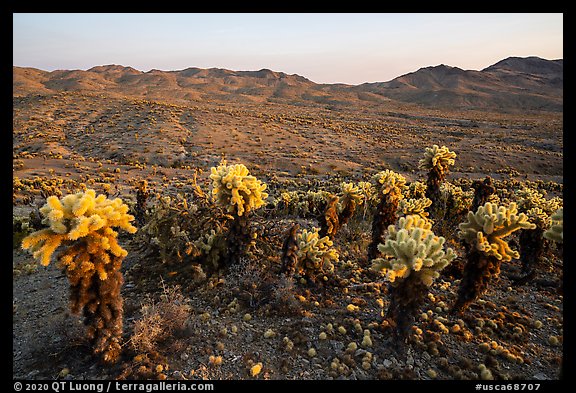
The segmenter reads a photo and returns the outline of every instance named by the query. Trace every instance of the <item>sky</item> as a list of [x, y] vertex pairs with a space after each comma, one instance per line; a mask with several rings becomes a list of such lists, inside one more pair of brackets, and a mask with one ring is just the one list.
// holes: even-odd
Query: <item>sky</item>
[[510, 56], [536, 56], [551, 60], [563, 58], [563, 13], [468, 13], [464, 14], [416, 13], [190, 13], [179, 14], [161, 13], [121, 13], [115, 14], [75, 13], [13, 13], [13, 65], [52, 71], [58, 69], [87, 69], [98, 65], [115, 64], [132, 67], [139, 70], [181, 70], [189, 67], [210, 68], [224, 68], [238, 71], [267, 69], [303, 76], [317, 83], [338, 83], [355, 84], [387, 81], [423, 67], [443, 64], [469, 70], [480, 70]]

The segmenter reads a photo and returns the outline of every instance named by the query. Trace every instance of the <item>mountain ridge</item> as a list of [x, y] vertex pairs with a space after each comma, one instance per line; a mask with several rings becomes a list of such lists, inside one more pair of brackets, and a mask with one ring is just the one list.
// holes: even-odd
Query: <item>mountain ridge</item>
[[207, 68], [189, 67], [181, 70], [165, 71], [154, 69], [144, 72], [129, 66], [113, 64], [95, 66], [85, 70], [63, 70], [45, 71], [31, 67], [13, 66], [13, 95], [48, 94], [60, 91], [74, 91], [103, 93], [173, 100], [199, 100], [269, 102], [279, 101], [301, 105], [377, 105], [392, 101], [396, 101], [437, 108], [448, 107], [464, 109], [496, 109], [506, 111], [534, 110], [559, 112], [563, 110], [563, 59], [548, 60], [532, 56], [527, 58], [509, 57], [479, 71], [463, 69], [443, 64], [423, 67], [385, 82], [372, 82], [353, 85], [340, 83], [328, 84], [318, 84], [298, 74], [289, 74], [264, 68], [254, 71], [237, 71], [220, 68]]

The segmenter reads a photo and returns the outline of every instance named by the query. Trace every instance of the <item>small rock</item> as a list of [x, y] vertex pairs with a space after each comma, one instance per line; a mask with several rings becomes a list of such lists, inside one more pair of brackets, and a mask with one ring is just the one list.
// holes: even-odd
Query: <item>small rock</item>
[[406, 364], [409, 366], [413, 366], [414, 364], [414, 360], [413, 356], [409, 354], [407, 357]]
[[70, 372], [69, 368], [64, 367], [58, 374], [58, 377], [61, 378], [65, 378]]

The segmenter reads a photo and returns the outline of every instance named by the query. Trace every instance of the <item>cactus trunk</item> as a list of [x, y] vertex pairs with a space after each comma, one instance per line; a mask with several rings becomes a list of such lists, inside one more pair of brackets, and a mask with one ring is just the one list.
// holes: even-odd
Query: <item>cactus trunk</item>
[[145, 222], [145, 218], [147, 207], [147, 199], [149, 195], [147, 188], [147, 183], [145, 179], [137, 186], [136, 197], [135, 216], [136, 222], [139, 227], [143, 226]]
[[397, 219], [397, 213], [399, 198], [390, 193], [382, 196], [373, 218], [372, 227], [372, 240], [368, 248], [368, 261], [378, 258], [380, 255], [378, 248], [379, 243], [384, 243], [384, 234], [389, 225], [393, 225]]
[[240, 258], [246, 254], [246, 251], [252, 239], [252, 235], [248, 218], [249, 214], [235, 217], [231, 224], [227, 240], [227, 252], [226, 265], [230, 266], [240, 262]]
[[121, 288], [124, 281], [120, 269], [123, 258], [110, 255], [111, 262], [103, 266], [108, 277], [104, 281], [96, 274], [87, 275], [78, 270], [67, 270], [67, 274], [70, 284], [70, 293], [71, 309], [73, 313], [83, 312], [84, 324], [87, 328], [87, 336], [93, 349], [94, 354], [99, 355], [105, 363], [116, 363], [121, 352], [121, 339], [123, 327], [123, 300], [121, 294]]
[[467, 261], [463, 273], [460, 286], [458, 290], [458, 295], [452, 310], [453, 312], [460, 313], [464, 312], [469, 306], [487, 291], [489, 283], [493, 278], [497, 278], [500, 272], [501, 261], [493, 256], [489, 256], [471, 249], [467, 256]]
[[404, 342], [414, 321], [417, 314], [421, 309], [429, 289], [416, 275], [412, 275], [401, 281], [395, 286], [389, 285], [390, 303], [387, 310], [386, 317], [394, 323], [395, 327], [395, 333], [398, 339], [396, 342]]
[[282, 265], [281, 266], [280, 273], [284, 273], [291, 276], [295, 273], [297, 262], [298, 264], [298, 258], [297, 254], [298, 246], [296, 234], [300, 226], [297, 223], [292, 226], [287, 235], [283, 245], [281, 261]]
[[515, 282], [516, 285], [522, 285], [532, 280], [536, 274], [536, 267], [544, 254], [544, 241], [543, 234], [544, 230], [538, 227], [532, 230], [527, 230], [521, 231], [519, 236], [520, 252], [520, 260], [522, 264], [521, 275]]
[[477, 180], [473, 182], [472, 187], [475, 190], [473, 202], [470, 210], [474, 212], [478, 209], [478, 207], [482, 206], [488, 202], [490, 196], [495, 193], [496, 189], [492, 184], [492, 179], [488, 176], [482, 181]]
[[324, 212], [319, 218], [320, 229], [319, 236], [322, 237], [327, 236], [332, 240], [336, 234], [341, 226], [339, 220], [337, 212], [337, 207], [338, 197], [332, 197], [328, 202], [326, 208]]
[[431, 216], [436, 218], [440, 217], [440, 209], [441, 197], [440, 184], [444, 181], [445, 175], [443, 171], [436, 166], [429, 170], [426, 186], [427, 185], [425, 196], [430, 199], [432, 203], [429, 209], [430, 209]]

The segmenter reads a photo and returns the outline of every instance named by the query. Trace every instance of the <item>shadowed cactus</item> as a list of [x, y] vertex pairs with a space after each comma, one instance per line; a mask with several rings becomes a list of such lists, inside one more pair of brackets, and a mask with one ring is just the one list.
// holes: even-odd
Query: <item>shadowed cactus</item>
[[499, 276], [501, 262], [520, 257], [518, 251], [512, 250], [508, 244], [503, 238], [520, 229], [534, 229], [536, 225], [528, 221], [528, 217], [522, 213], [518, 214], [516, 204], [512, 203], [507, 207], [488, 202], [483, 206], [479, 207], [477, 211], [468, 213], [467, 221], [460, 224], [459, 237], [468, 243], [467, 259], [457, 297], [452, 311], [461, 313], [473, 302], [485, 293], [491, 280]]

